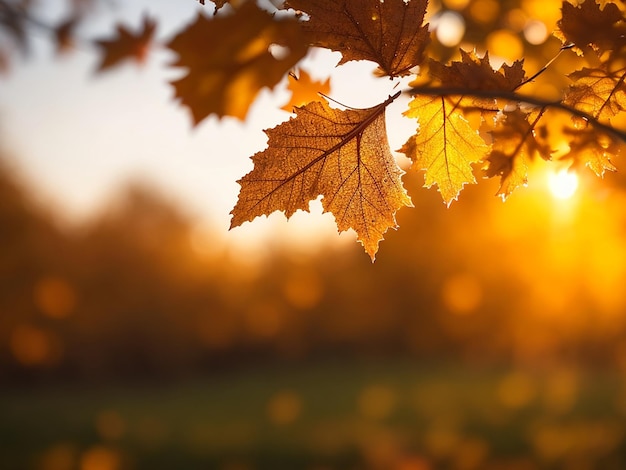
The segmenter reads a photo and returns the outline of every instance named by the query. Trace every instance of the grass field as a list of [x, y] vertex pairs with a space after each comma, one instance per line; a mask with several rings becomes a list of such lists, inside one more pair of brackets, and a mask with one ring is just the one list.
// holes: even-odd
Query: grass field
[[433, 469], [572, 469], [626, 469], [626, 379], [613, 374], [592, 374], [569, 368], [554, 368], [542, 371], [428, 366], [388, 361], [371, 363], [323, 363], [290, 367], [268, 367], [185, 383], [116, 387], [58, 386], [35, 390], [0, 390], [0, 470], [114, 470], [137, 469], [147, 470], [360, 469], [426, 470]]

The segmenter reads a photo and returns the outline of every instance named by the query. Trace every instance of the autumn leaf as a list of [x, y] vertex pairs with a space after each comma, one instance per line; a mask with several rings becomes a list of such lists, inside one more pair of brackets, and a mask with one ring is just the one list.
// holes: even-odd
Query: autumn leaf
[[564, 1], [562, 7], [562, 17], [558, 24], [559, 30], [554, 34], [565, 43], [573, 43], [575, 46], [574, 50], [580, 55], [584, 54], [586, 48], [590, 47], [599, 55], [609, 50], [614, 54], [626, 45], [626, 19], [616, 4], [608, 2], [602, 7], [593, 0], [586, 0], [576, 6]]
[[429, 70], [432, 77], [439, 80], [442, 87], [459, 88], [464, 88], [469, 90], [512, 91], [518, 88], [523, 82], [525, 78], [525, 72], [523, 68], [523, 60], [516, 61], [511, 65], [503, 64], [498, 71], [494, 70], [490, 64], [488, 52], [481, 59], [473, 52], [467, 52], [461, 49], [461, 61], [453, 61], [448, 66], [434, 60], [429, 60]]
[[297, 75], [289, 73], [289, 83], [288, 88], [292, 94], [289, 102], [280, 108], [291, 113], [294, 108], [302, 106], [312, 101], [318, 100], [321, 94], [328, 95], [330, 92], [330, 79], [328, 78], [324, 81], [314, 81], [306, 71], [301, 70]]
[[485, 172], [486, 176], [491, 177], [499, 176], [501, 183], [497, 194], [506, 199], [516, 188], [527, 185], [527, 172], [529, 163], [537, 154], [546, 160], [550, 158], [551, 153], [550, 149], [536, 138], [535, 126], [544, 113], [535, 111], [528, 113], [522, 111], [518, 108], [513, 111], [504, 113], [502, 117], [497, 121], [495, 129], [491, 133], [493, 140], [491, 153], [486, 159]]
[[425, 171], [425, 186], [430, 187], [436, 183], [445, 203], [449, 205], [458, 195], [466, 183], [476, 184], [471, 165], [481, 160], [487, 153], [489, 148], [480, 136], [466, 121], [459, 110], [442, 96], [421, 96], [417, 95], [409, 104], [409, 108], [404, 114], [408, 117], [418, 119], [419, 127], [417, 134], [409, 138], [400, 151], [406, 154], [413, 162], [412, 168]]
[[342, 52], [341, 64], [353, 60], [369, 60], [377, 63], [385, 74], [392, 77], [409, 75], [412, 68], [422, 63], [424, 59], [424, 51], [429, 41], [428, 25], [422, 25], [427, 5], [427, 0], [387, 0], [383, 2], [379, 0], [287, 0], [286, 6], [306, 12], [311, 18], [302, 24], [308, 34], [312, 45]]
[[626, 108], [626, 86], [625, 82], [626, 74], [623, 70], [619, 73], [613, 73], [597, 68], [584, 68], [569, 75], [575, 82], [568, 90], [564, 99], [564, 103], [587, 113], [597, 119], [610, 118]]
[[[195, 22], [171, 40], [168, 47], [179, 55], [174, 65], [187, 68], [188, 72], [185, 76], [172, 82], [178, 99], [191, 110], [194, 123], [198, 123], [211, 114], [222, 116], [230, 115], [244, 120], [249, 107], [262, 87], [274, 87], [283, 77], [305, 54], [307, 50], [300, 26], [295, 18], [278, 19], [256, 6], [255, 2], [246, 2], [231, 15], [208, 18], [200, 13]], [[274, 56], [269, 48], [274, 45], [284, 46], [283, 54]]]
[[98, 73], [116, 66], [127, 59], [131, 59], [141, 63], [145, 60], [156, 29], [156, 23], [151, 19], [144, 17], [142, 29], [139, 33], [135, 34], [130, 31], [123, 25], [117, 25], [117, 36], [111, 39], [99, 40], [96, 41], [96, 46], [102, 50], [103, 56], [101, 61], [96, 70]]
[[274, 128], [266, 131], [269, 138], [268, 148], [252, 157], [254, 169], [240, 180], [241, 189], [238, 201], [232, 212], [231, 228], [262, 215], [268, 215], [275, 211], [283, 211], [288, 218], [298, 210], [308, 211], [310, 201], [321, 195], [324, 211], [334, 215], [339, 231], [354, 229], [360, 242], [373, 260], [385, 232], [391, 227], [396, 228], [395, 212], [403, 206], [411, 206], [411, 201], [401, 182], [402, 171], [397, 165], [390, 151], [385, 130], [385, 108], [395, 97], [373, 108], [340, 110], [331, 108], [326, 101], [313, 102], [295, 110], [296, 116]]
[[620, 152], [620, 148], [615, 140], [604, 134], [600, 134], [590, 126], [584, 129], [565, 129], [564, 133], [570, 136], [569, 147], [569, 152], [561, 158], [565, 160], [571, 160], [575, 166], [586, 166], [592, 170], [597, 176], [602, 177], [606, 171], [617, 171], [611, 160], [611, 156], [617, 156]]

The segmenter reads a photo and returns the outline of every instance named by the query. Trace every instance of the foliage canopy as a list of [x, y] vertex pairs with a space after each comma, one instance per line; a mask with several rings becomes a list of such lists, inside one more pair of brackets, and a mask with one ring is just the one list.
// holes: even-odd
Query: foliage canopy
[[[340, 232], [352, 228], [373, 261], [387, 228], [396, 228], [395, 212], [412, 203], [402, 183], [403, 170], [398, 166], [384, 129], [386, 109], [402, 92], [413, 96], [404, 117], [415, 121], [415, 132], [398, 151], [412, 161], [409, 171], [424, 171], [425, 187], [436, 185], [446, 205], [457, 199], [465, 184], [475, 184], [478, 176], [500, 179], [499, 195], [504, 198], [526, 183], [529, 164], [539, 158], [566, 166], [572, 171], [586, 166], [599, 176], [616, 169], [613, 162], [626, 143], [626, 6], [624, 2], [601, 0], [565, 1], [541, 24], [548, 29], [543, 39], [528, 39], [521, 54], [532, 53], [532, 67], [524, 57], [506, 58], [491, 54], [483, 37], [491, 27], [518, 36], [537, 20], [518, 2], [498, 6], [509, 20], [504, 26], [478, 12], [475, 0], [447, 2], [420, 0], [293, 0], [256, 3], [252, 0], [199, 2], [197, 18], [160, 45], [176, 53], [172, 66], [184, 69], [184, 76], [172, 82], [177, 100], [190, 110], [195, 126], [211, 115], [236, 117], [243, 120], [261, 88], [273, 88], [289, 75], [294, 98], [288, 106], [294, 113], [290, 120], [268, 130], [268, 147], [251, 157], [255, 168], [239, 180], [242, 189], [232, 213], [232, 227], [279, 210], [289, 217], [297, 210], [308, 210], [310, 202], [321, 196], [324, 211], [333, 213]], [[411, 78], [408, 88], [380, 98], [380, 104], [367, 109], [339, 108], [328, 100], [329, 82], [316, 82], [297, 66], [312, 46], [341, 52], [339, 66], [350, 61], [370, 61], [378, 64], [378, 75], [392, 81]], [[93, 40], [102, 57], [97, 71], [105, 71], [128, 59], [142, 61], [155, 41], [156, 21], [147, 17], [136, 33], [119, 24], [113, 37]], [[0, 24], [18, 46], [27, 46], [26, 29], [34, 20], [34, 3], [27, 0], [0, 0]], [[449, 47], [436, 37], [442, 15], [450, 11], [464, 18], [468, 29], [460, 49]], [[74, 1], [70, 18], [51, 29], [60, 51], [69, 48], [75, 27], [92, 0]], [[565, 56], [569, 70], [555, 73], [555, 62]], [[0, 55], [5, 63], [9, 57], [5, 49]]]

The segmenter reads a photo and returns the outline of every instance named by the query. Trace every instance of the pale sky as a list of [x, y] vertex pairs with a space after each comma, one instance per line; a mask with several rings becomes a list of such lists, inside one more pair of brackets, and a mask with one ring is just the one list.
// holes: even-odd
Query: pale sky
[[[273, 127], [289, 118], [289, 114], [279, 109], [289, 99], [284, 81], [272, 91], [264, 90], [243, 123], [233, 118], [218, 119], [211, 117], [192, 130], [189, 112], [173, 101], [173, 89], [167, 82], [181, 73], [166, 66], [174, 57], [166, 51], [153, 51], [142, 68], [130, 63], [105, 74], [93, 75], [99, 57], [86, 43], [67, 57], [55, 57], [51, 42], [43, 35], [35, 35], [31, 57], [17, 61], [8, 75], [0, 78], [0, 133], [3, 149], [12, 155], [11, 163], [28, 182], [36, 186], [39, 198], [60, 208], [72, 219], [80, 220], [104, 205], [127, 182], [139, 179], [161, 189], [187, 212], [204, 220], [210, 220], [226, 233], [239, 188], [237, 180], [253, 168], [249, 157], [266, 147], [264, 129]], [[119, 2], [117, 9], [100, 14], [80, 30], [81, 37], [94, 39], [113, 34], [115, 21], [121, 20], [132, 28], [139, 28], [145, 12], [157, 18], [159, 38], [169, 38], [202, 9], [196, 0], [135, 0], [131, 2]], [[303, 64], [317, 79], [332, 71], [332, 97], [351, 107], [369, 107], [384, 101], [393, 90], [394, 81], [372, 78], [373, 65], [353, 62], [334, 70], [338, 53], [317, 50]], [[396, 117], [388, 127], [392, 149], [398, 149], [414, 129], [414, 123]], [[291, 225], [303, 224], [306, 232], [313, 226], [333, 236], [336, 232], [330, 216], [297, 216]], [[59, 15], [60, 0], [46, 0], [47, 11], [41, 11], [42, 17]], [[254, 230], [247, 226], [263, 227], [268, 221], [259, 220], [237, 229], [236, 238]], [[388, 110], [388, 114], [398, 116], [406, 107], [406, 100], [397, 100]], [[275, 215], [271, 219], [285, 219]]]

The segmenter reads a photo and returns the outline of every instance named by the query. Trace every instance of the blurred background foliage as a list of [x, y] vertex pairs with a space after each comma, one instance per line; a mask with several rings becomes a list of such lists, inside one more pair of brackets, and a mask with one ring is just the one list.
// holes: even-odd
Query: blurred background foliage
[[[543, 162], [535, 162], [528, 188], [519, 189], [505, 204], [495, 197], [497, 180], [465, 188], [460, 201], [447, 209], [436, 192], [423, 190], [421, 174], [404, 179], [416, 207], [397, 214], [401, 230], [387, 234], [374, 266], [354, 242], [299, 244], [276, 232], [261, 249], [230, 241], [220, 228], [200, 224], [159, 190], [141, 181], [128, 187], [102, 211], [79, 223], [68, 224], [62, 215], [44, 204], [9, 161], [20, 160], [4, 155], [0, 173], [0, 469], [68, 470], [201, 469], [236, 470], [275, 469], [335, 470], [353, 469], [432, 470], [622, 469], [626, 467], [626, 251], [626, 183], [621, 172], [598, 179], [587, 169], [578, 174], [578, 190], [563, 200], [549, 182], [553, 175]], [[526, 58], [527, 70], [537, 70], [555, 55], [561, 44], [548, 33], [554, 29], [560, 4], [551, 0], [533, 1], [451, 0], [433, 5], [432, 21], [462, 21], [463, 34], [447, 44], [444, 37], [433, 45], [443, 56], [466, 43], [488, 48], [492, 57]], [[568, 52], [534, 85], [533, 92], [551, 96], [565, 84], [564, 72], [582, 61]]]
[[497, 187], [466, 188], [464, 202], [445, 209], [437, 193], [409, 184], [416, 209], [400, 212], [401, 231], [390, 233], [374, 266], [353, 243], [305, 248], [284, 243], [278, 233], [261, 252], [253, 253], [227, 242], [217, 230], [199, 228], [164, 196], [142, 184], [132, 185], [102, 213], [81, 225], [69, 227], [28, 196], [28, 190], [4, 165], [0, 181], [1, 273], [0, 294], [0, 452], [7, 468], [106, 470], [176, 468], [439, 469], [622, 468], [626, 460], [626, 295], [622, 287], [626, 267], [624, 193], [620, 178], [581, 178], [579, 191], [568, 200], [555, 199], [543, 185], [505, 203], [491, 196]]

